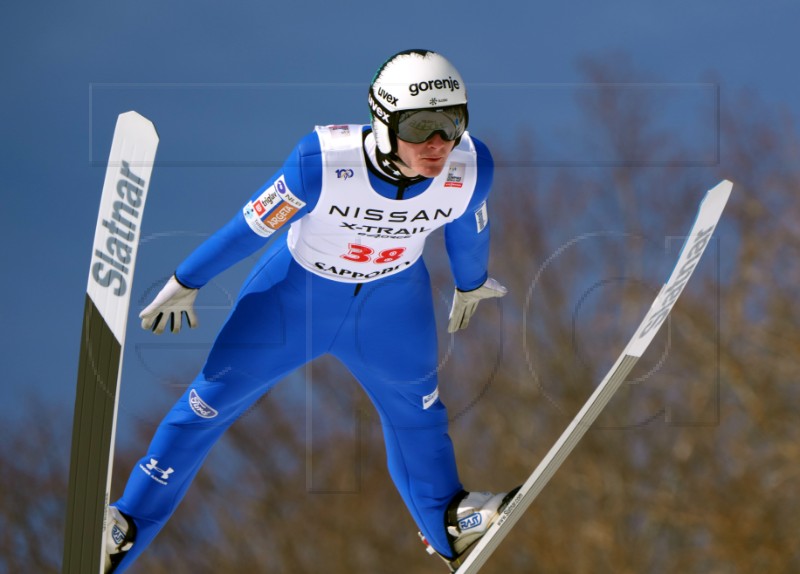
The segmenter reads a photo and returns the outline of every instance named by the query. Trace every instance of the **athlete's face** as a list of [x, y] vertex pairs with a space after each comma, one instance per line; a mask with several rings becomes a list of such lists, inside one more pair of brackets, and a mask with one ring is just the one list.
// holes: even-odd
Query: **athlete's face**
[[[397, 139], [397, 155], [413, 173], [404, 174], [412, 177], [418, 175], [428, 178], [436, 177], [443, 169], [455, 142], [444, 140], [438, 132], [424, 142], [416, 144]], [[403, 172], [407, 170], [401, 168]]]

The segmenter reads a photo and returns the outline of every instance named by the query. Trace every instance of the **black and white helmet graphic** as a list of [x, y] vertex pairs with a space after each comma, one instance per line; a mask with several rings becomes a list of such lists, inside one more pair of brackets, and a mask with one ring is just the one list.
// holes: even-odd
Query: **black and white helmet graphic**
[[[425, 50], [407, 50], [393, 55], [376, 72], [369, 90], [369, 103], [373, 130], [378, 148], [384, 155], [396, 152], [399, 123], [413, 111], [439, 112], [440, 117], [428, 113], [423, 124], [432, 126], [428, 135], [439, 131], [445, 139], [458, 141], [466, 128], [468, 118], [466, 86], [460, 74], [448, 60], [436, 52]], [[400, 138], [414, 142], [425, 135], [419, 135], [420, 121], [413, 130], [409, 128], [402, 134], [415, 134]]]

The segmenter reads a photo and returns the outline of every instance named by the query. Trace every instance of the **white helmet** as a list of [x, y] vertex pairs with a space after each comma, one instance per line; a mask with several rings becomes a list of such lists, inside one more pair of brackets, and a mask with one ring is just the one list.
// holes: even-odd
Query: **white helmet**
[[[369, 90], [369, 103], [373, 129], [378, 150], [384, 154], [394, 154], [397, 149], [397, 138], [414, 143], [425, 141], [435, 133], [439, 132], [445, 140], [458, 142], [466, 129], [468, 120], [466, 87], [461, 76], [452, 64], [440, 54], [426, 50], [407, 50], [394, 55], [379, 68], [374, 77]], [[421, 115], [413, 112], [426, 112]]]

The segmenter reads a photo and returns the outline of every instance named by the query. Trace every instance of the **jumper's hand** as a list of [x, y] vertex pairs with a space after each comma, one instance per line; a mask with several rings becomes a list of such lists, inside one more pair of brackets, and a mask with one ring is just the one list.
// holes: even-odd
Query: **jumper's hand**
[[188, 288], [180, 284], [174, 274], [151, 303], [138, 315], [142, 320], [142, 329], [151, 330], [157, 334], [162, 334], [168, 322], [170, 323], [170, 331], [177, 334], [180, 330], [184, 315], [189, 328], [197, 327], [198, 321], [193, 306], [198, 290]]
[[464, 292], [456, 289], [454, 296], [449, 318], [448, 332], [453, 333], [458, 330], [463, 329], [467, 327], [470, 319], [474, 313], [480, 300], [495, 297], [502, 297], [507, 293], [507, 289], [492, 278], [488, 278], [483, 285], [476, 289]]

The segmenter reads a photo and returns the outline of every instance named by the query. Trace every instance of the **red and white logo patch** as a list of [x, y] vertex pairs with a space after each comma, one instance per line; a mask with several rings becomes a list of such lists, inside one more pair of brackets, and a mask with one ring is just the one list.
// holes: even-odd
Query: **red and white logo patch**
[[450, 165], [446, 181], [443, 187], [462, 188], [463, 184], [465, 172], [465, 164], [456, 162], [455, 162]]
[[254, 200], [245, 205], [243, 212], [246, 221], [252, 230], [257, 234], [264, 237], [268, 237], [287, 222], [298, 211], [305, 206], [305, 202], [292, 193], [286, 184], [285, 178], [282, 174], [273, 184], [267, 188]]

